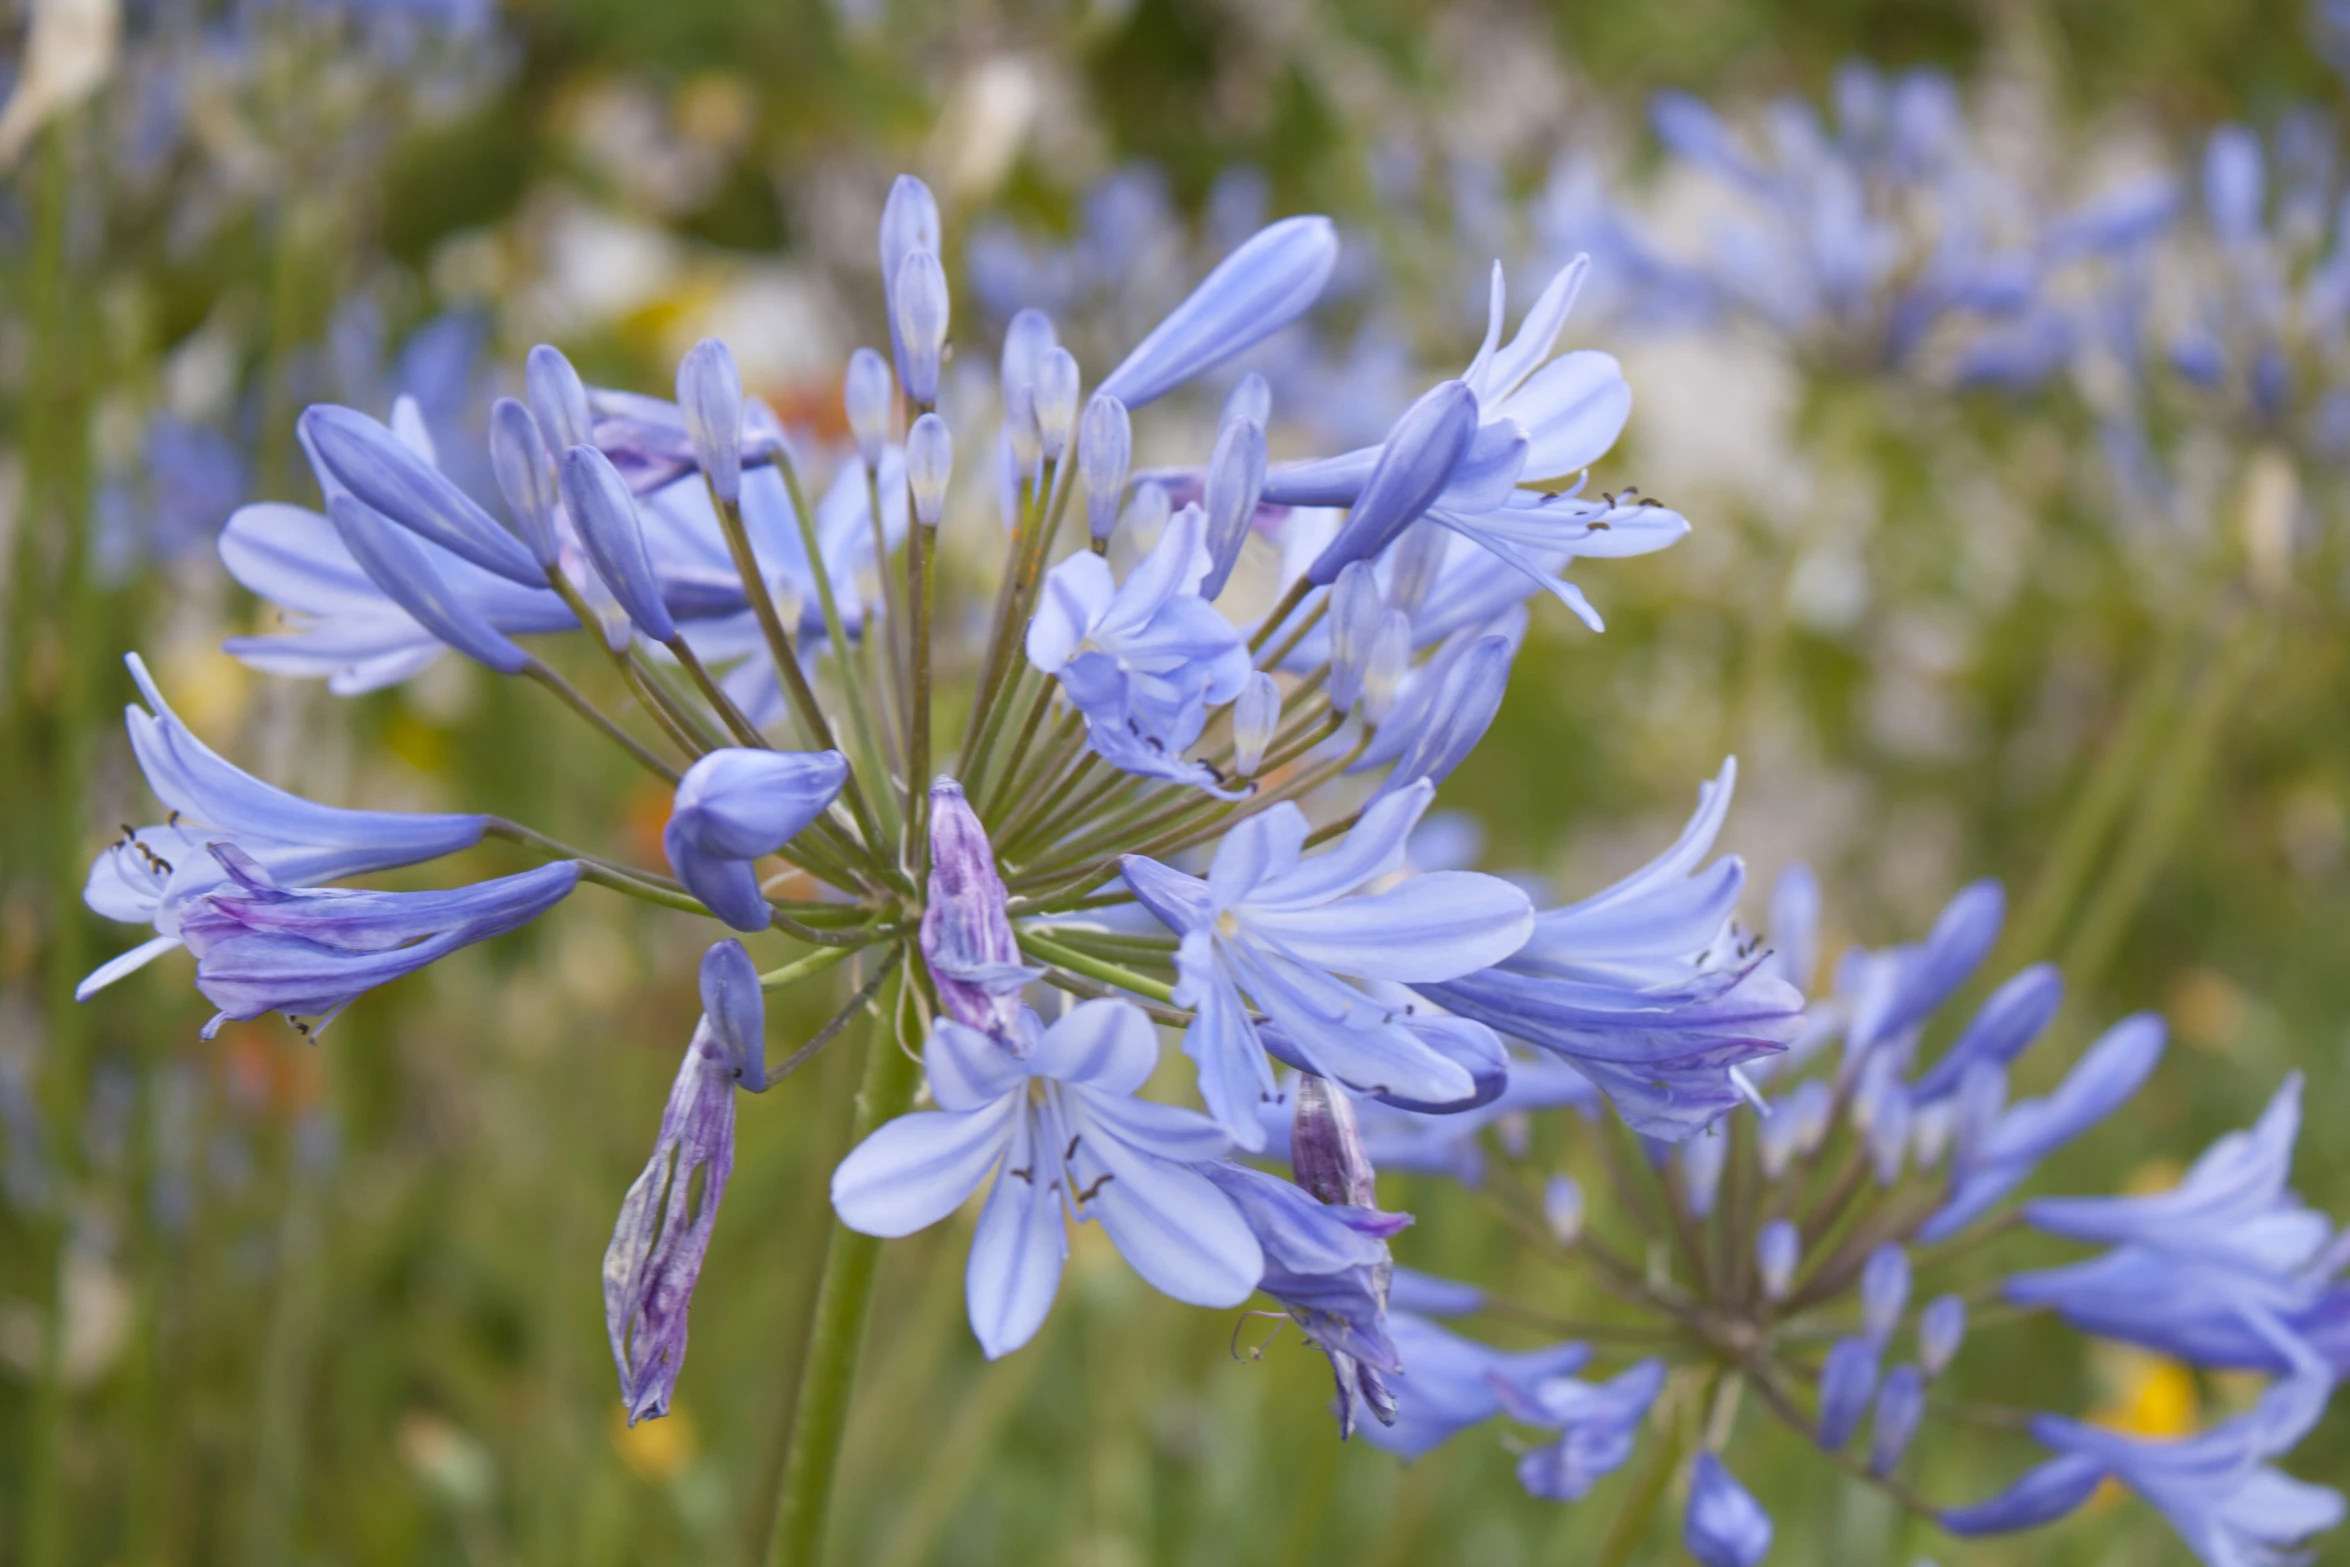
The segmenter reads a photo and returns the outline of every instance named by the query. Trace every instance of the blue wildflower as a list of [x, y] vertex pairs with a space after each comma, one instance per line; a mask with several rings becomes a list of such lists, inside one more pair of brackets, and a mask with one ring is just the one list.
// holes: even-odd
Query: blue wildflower
[[1392, 1386], [1396, 1402], [1396, 1420], [1390, 1425], [1364, 1427], [1362, 1433], [1371, 1444], [1409, 1459], [1430, 1451], [1464, 1429], [1501, 1414], [1505, 1388], [1518, 1389], [1578, 1370], [1588, 1359], [1588, 1348], [1571, 1341], [1520, 1352], [1502, 1351], [1458, 1335], [1413, 1312], [1392, 1308], [1387, 1328], [1406, 1371]]
[[705, 754], [688, 769], [676, 788], [671, 815], [663, 830], [663, 847], [681, 882], [722, 919], [740, 931], [764, 930], [772, 923], [772, 911], [763, 894], [752, 862], [780, 850], [825, 811], [844, 785], [849, 772], [845, 758], [835, 751], [805, 753], [727, 748]]
[[1276, 221], [1235, 250], [1124, 359], [1097, 388], [1099, 394], [1116, 398], [1130, 410], [1143, 406], [1208, 368], [1252, 346], [1301, 315], [1320, 294], [1338, 260], [1336, 229], [1327, 217], [1305, 216]]
[[1665, 1383], [1665, 1365], [1660, 1359], [1643, 1360], [1606, 1383], [1586, 1383], [1564, 1375], [1527, 1379], [1496, 1378], [1496, 1392], [1503, 1410], [1515, 1419], [1559, 1431], [1557, 1439], [1524, 1453], [1517, 1464], [1520, 1483], [1533, 1496], [1560, 1502], [1579, 1501], [1597, 1481], [1621, 1467], [1631, 1457], [1640, 1426]]
[[1770, 1516], [1713, 1452], [1704, 1452], [1696, 1460], [1683, 1522], [1683, 1545], [1702, 1567], [1756, 1567], [1769, 1552], [1774, 1532]]

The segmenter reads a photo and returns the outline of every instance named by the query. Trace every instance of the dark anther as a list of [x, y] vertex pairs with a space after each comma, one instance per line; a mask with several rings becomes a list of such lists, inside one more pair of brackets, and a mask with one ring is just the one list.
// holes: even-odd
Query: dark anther
[[1081, 1206], [1095, 1197], [1103, 1187], [1115, 1179], [1114, 1174], [1104, 1173], [1089, 1186], [1076, 1194], [1076, 1202]]
[[1063, 1158], [1064, 1162], [1073, 1159], [1081, 1140], [1081, 1134], [1072, 1136], [1064, 1152]]
[[1008, 1169], [1005, 1173], [1033, 1185], [1033, 1167], [1018, 1167]]

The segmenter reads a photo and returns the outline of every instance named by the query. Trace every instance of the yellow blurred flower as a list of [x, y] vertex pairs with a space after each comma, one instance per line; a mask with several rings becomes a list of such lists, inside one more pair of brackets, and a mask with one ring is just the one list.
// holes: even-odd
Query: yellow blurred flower
[[696, 1434], [689, 1416], [676, 1408], [664, 1417], [629, 1425], [621, 1408], [614, 1404], [610, 1423], [613, 1445], [630, 1471], [640, 1479], [652, 1483], [664, 1482], [678, 1475], [692, 1462], [697, 1450]]

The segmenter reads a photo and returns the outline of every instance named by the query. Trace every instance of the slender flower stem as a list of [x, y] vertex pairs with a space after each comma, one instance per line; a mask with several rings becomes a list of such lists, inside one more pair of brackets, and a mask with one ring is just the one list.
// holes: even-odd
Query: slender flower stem
[[873, 975], [828, 1022], [779, 1063], [766, 1069], [767, 1087], [799, 1070], [831, 1043], [872, 1002], [903, 960], [904, 948], [894, 946], [877, 966]]
[[552, 668], [534, 658], [520, 672], [550, 690], [582, 717], [629, 753], [638, 763], [665, 780], [673, 787], [681, 781], [681, 773], [653, 753], [617, 724]]
[[579, 862], [581, 880], [672, 910], [712, 917], [710, 909], [689, 894], [660, 887], [625, 872], [597, 862]]
[[692, 760], [726, 745], [725, 735], [631, 649], [622, 651], [619, 670], [640, 702], [675, 745]]
[[1057, 683], [1049, 679], [1040, 679], [1019, 731], [1005, 755], [1000, 777], [992, 782], [982, 814], [989, 815], [1008, 798], [1016, 798], [1012, 787], [1023, 771], [1023, 763], [1029, 759], [1029, 748], [1044, 718]]
[[869, 519], [875, 552], [875, 569], [881, 588], [885, 626], [883, 638], [893, 685], [901, 711], [910, 697], [908, 666], [910, 651], [906, 644], [910, 630], [906, 617], [907, 608], [890, 568], [890, 552], [883, 515], [876, 466], [862, 464], [866, 486]]
[[579, 589], [559, 567], [547, 567], [545, 573], [548, 584], [572, 612], [586, 636], [604, 653], [640, 704], [675, 745], [688, 756], [699, 756], [706, 747], [698, 743], [678, 715], [665, 704], [660, 694], [649, 688], [643, 672], [634, 665], [625, 647], [613, 647], [595, 613]]
[[1175, 1003], [1172, 985], [1136, 973], [1117, 964], [1090, 955], [1053, 939], [1024, 930], [1017, 935], [1022, 951], [1047, 963], [1170, 1005]]
[[1654, 1517], [1687, 1445], [1683, 1420], [1666, 1421], [1666, 1430], [1654, 1440], [1593, 1562], [1593, 1567], [1624, 1567], [1649, 1533]]
[[681, 633], [666, 645], [732, 735], [745, 747], [755, 749], [770, 749], [768, 741], [712, 676]]
[[859, 948], [827, 947], [781, 967], [761, 973], [759, 977], [762, 990], [780, 990], [829, 970], [854, 957]]
[[[767, 1554], [768, 1567], [817, 1567], [822, 1557], [829, 1501], [875, 1284], [882, 1241], [848, 1229], [833, 1219], [804, 1361]], [[851, 1144], [857, 1145], [911, 1104], [919, 1078], [918, 1062], [885, 1025], [875, 1027], [853, 1117]]]
[[[857, 677], [829, 569], [823, 557], [815, 520], [794, 462], [787, 451], [779, 450], [776, 461], [788, 494], [817, 593], [851, 725], [869, 767], [880, 769], [881, 750], [861, 684]], [[860, 823], [868, 827], [868, 842], [877, 850], [885, 839], [870, 830], [871, 826], [860, 812]]]
[[1249, 639], [1248, 650], [1252, 655], [1256, 654], [1297, 608], [1313, 587], [1302, 572], [1291, 584]]
[[935, 590], [929, 561], [935, 549], [936, 528], [919, 525], [914, 532], [908, 557], [908, 587], [913, 606], [912, 700], [909, 705], [905, 821], [918, 886], [927, 886], [929, 859], [926, 815], [932, 738], [931, 640]]

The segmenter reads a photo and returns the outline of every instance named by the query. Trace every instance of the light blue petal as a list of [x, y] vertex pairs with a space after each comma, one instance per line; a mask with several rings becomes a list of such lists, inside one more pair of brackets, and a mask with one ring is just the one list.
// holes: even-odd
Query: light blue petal
[[848, 1155], [834, 1171], [831, 1186], [833, 1205], [843, 1224], [862, 1233], [893, 1238], [915, 1233], [949, 1215], [971, 1195], [1012, 1143], [1020, 1102], [1009, 1097], [988, 1108], [962, 1114], [937, 1111], [911, 1113], [883, 1125]]
[[[967, 1310], [971, 1325], [988, 1359], [996, 1359], [1026, 1344], [1043, 1324], [1056, 1294], [1068, 1247], [1060, 1195], [1036, 1168], [1035, 1136], [1023, 1115], [1021, 1132], [1015, 1139], [977, 1225], [966, 1271]], [[1027, 1179], [1014, 1172], [1023, 1169], [1033, 1172]]]

